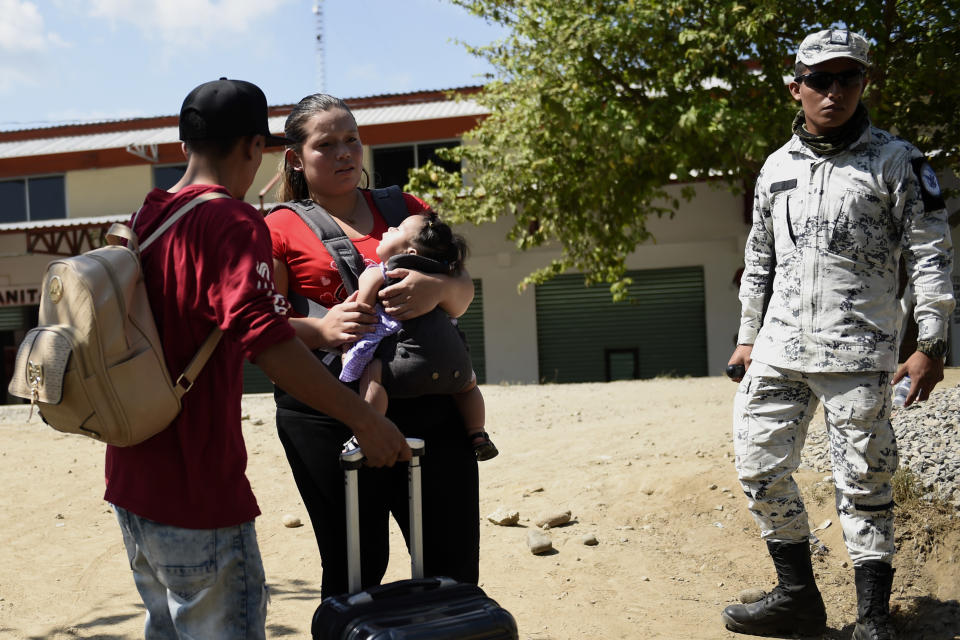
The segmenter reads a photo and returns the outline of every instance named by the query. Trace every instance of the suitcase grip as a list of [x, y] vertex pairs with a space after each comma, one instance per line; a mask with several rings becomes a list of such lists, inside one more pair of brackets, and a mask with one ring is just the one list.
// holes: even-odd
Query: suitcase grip
[[[340, 456], [341, 467], [346, 471], [360, 468], [365, 461], [365, 457], [354, 436], [346, 442]], [[423, 440], [419, 438], [406, 438], [406, 441], [411, 450], [412, 457], [416, 458], [424, 454], [425, 445]]]
[[373, 602], [377, 600], [393, 598], [397, 594], [405, 594], [413, 591], [422, 592], [433, 591], [457, 585], [457, 581], [447, 577], [440, 576], [400, 581], [378, 586], [375, 591], [363, 591], [350, 596], [346, 603], [352, 606]]
[[[346, 443], [340, 457], [341, 465], [344, 469], [346, 512], [348, 584], [348, 593], [357, 593], [361, 587], [359, 528], [359, 504], [357, 471], [363, 465], [364, 457], [354, 438]], [[407, 443], [413, 453], [408, 468], [409, 498], [411, 574], [413, 578], [423, 578], [423, 547], [420, 457], [424, 454], [425, 444], [423, 440], [418, 438], [406, 438]]]

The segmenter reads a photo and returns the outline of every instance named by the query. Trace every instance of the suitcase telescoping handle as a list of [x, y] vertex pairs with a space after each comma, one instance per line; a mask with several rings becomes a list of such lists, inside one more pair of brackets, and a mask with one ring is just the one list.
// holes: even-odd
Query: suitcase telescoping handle
[[[352, 438], [345, 446], [340, 456], [341, 464], [344, 470], [346, 509], [348, 588], [350, 593], [357, 593], [361, 588], [359, 523], [358, 469], [362, 466], [365, 459], [361, 448], [355, 445], [356, 441]], [[421, 481], [420, 457], [424, 454], [424, 440], [417, 438], [406, 438], [407, 443], [411, 450], [412, 456], [408, 466], [409, 531], [412, 578], [422, 578], [424, 573], [423, 564], [423, 547]]]

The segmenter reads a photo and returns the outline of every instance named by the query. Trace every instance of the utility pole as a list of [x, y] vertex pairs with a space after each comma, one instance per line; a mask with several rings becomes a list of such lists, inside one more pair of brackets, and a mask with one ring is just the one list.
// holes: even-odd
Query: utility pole
[[323, 0], [315, 0], [312, 10], [315, 16], [316, 58], [316, 90], [321, 93], [325, 93], [325, 53], [323, 7]]

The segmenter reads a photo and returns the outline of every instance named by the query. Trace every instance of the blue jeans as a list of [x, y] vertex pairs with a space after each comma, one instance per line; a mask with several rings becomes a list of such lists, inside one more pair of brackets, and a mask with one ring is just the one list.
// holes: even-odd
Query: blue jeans
[[264, 639], [267, 595], [264, 572], [253, 521], [232, 527], [194, 530], [165, 525], [141, 517], [113, 504], [120, 526], [134, 579], [147, 611], [144, 634], [145, 640], [171, 640]]

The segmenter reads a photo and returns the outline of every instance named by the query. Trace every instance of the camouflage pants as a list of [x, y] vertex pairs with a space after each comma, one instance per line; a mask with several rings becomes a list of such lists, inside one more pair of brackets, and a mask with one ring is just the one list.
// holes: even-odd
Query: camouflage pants
[[896, 442], [890, 419], [890, 374], [885, 372], [843, 373], [805, 373], [772, 367], [754, 360], [739, 386], [734, 403], [734, 448], [738, 475], [749, 502], [749, 509], [760, 526], [763, 539], [788, 542], [808, 540], [809, 526], [804, 504], [792, 475], [797, 468], [810, 421], [819, 403], [823, 402], [835, 488], [836, 507], [850, 558], [856, 565], [868, 560], [891, 562], [894, 553], [892, 475], [898, 464]]

